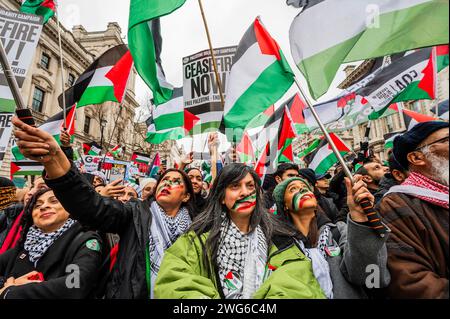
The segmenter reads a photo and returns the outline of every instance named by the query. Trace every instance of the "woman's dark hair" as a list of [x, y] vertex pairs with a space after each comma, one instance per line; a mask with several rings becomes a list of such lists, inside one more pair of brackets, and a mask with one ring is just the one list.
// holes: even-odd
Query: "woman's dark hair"
[[196, 216], [195, 206], [194, 202], [195, 200], [195, 196], [192, 184], [189, 177], [184, 171], [172, 168], [165, 171], [164, 172], [158, 179], [157, 183], [155, 187], [155, 193], [159, 186], [159, 185], [166, 175], [171, 172], [176, 172], [180, 174], [186, 187], [187, 192], [190, 196], [189, 200], [185, 203], [182, 203], [181, 207], [186, 207], [192, 219]]
[[[244, 164], [234, 163], [224, 167], [214, 182], [209, 196], [207, 205], [204, 210], [194, 221], [190, 228], [198, 237], [203, 248], [203, 261], [209, 277], [213, 275], [213, 269], [211, 269], [211, 265], [217, 269], [217, 257], [219, 246], [221, 233], [222, 215], [224, 212], [230, 218], [228, 210], [222, 203], [225, 197], [225, 192], [228, 186], [241, 181], [249, 174], [252, 176], [255, 182], [257, 199], [255, 209], [250, 220], [250, 230], [254, 231], [258, 225], [260, 226], [267, 240], [268, 246], [270, 247], [273, 235], [293, 236], [294, 232], [273, 217], [264, 206], [261, 185], [261, 180], [254, 170]], [[208, 238], [204, 244], [200, 235], [209, 232]]]
[[36, 204], [37, 200], [44, 194], [50, 191], [52, 191], [53, 190], [47, 187], [43, 187], [38, 190], [32, 197], [28, 202], [24, 209], [24, 213], [21, 220], [21, 226], [22, 228], [21, 235], [20, 239], [18, 243], [19, 247], [23, 247], [23, 246], [25, 242], [28, 231], [33, 224], [33, 220], [32, 215], [33, 209]]

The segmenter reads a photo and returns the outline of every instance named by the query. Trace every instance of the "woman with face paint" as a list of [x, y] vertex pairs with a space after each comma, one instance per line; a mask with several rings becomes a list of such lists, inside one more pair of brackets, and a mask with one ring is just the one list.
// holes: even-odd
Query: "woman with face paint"
[[166, 170], [162, 175], [157, 186], [156, 200], [150, 204], [146, 201], [141, 201], [133, 199], [125, 203], [112, 198], [101, 197], [67, 158], [52, 136], [41, 129], [30, 127], [15, 117], [14, 124], [18, 129], [16, 133], [18, 146], [24, 156], [42, 163], [45, 169], [44, 174], [46, 184], [53, 190], [56, 197], [66, 210], [70, 212], [71, 218], [78, 221], [84, 226], [106, 233], [118, 234], [120, 238], [117, 258], [106, 285], [106, 299], [144, 299], [153, 297], [154, 283], [162, 259], [165, 251], [189, 226], [192, 220], [193, 204], [193, 188], [188, 176], [184, 172], [177, 170]]
[[242, 164], [232, 164], [225, 167], [214, 182], [206, 209], [195, 220], [188, 233], [179, 238], [175, 244], [167, 250], [159, 272], [155, 288], [155, 297], [164, 299], [197, 298], [248, 299], [279, 298], [325, 298], [313, 273], [311, 263], [294, 243], [295, 231], [274, 218], [264, 207], [259, 177], [251, 168]]
[[[313, 265], [314, 274], [328, 299], [352, 299], [367, 298], [368, 295], [365, 288], [383, 288], [389, 284], [390, 276], [387, 267], [386, 237], [381, 239], [369, 226], [367, 217], [358, 203], [366, 198], [373, 202], [373, 197], [360, 177], [356, 175], [354, 186], [346, 179], [347, 193], [347, 201], [350, 211], [347, 222], [338, 222], [334, 224], [329, 220], [319, 206], [312, 187], [307, 180], [299, 177], [288, 179], [277, 186], [274, 191], [274, 196], [277, 205], [278, 217], [297, 229], [296, 243], [311, 261]], [[366, 273], [368, 266], [376, 268], [379, 275], [371, 287], [367, 287], [369, 273]]]
[[204, 196], [203, 198], [203, 175], [200, 169], [196, 168], [190, 168], [186, 170], [186, 172], [190, 179], [193, 186], [195, 196], [194, 201], [196, 210], [196, 214], [202, 212], [206, 205], [206, 200]]

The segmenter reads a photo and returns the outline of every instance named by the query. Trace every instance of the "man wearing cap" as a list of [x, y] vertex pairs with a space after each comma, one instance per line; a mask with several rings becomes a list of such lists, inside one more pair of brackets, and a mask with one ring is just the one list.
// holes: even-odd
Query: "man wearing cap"
[[316, 181], [317, 181], [315, 185], [316, 187], [322, 195], [327, 196], [330, 185], [329, 181], [331, 178], [331, 174], [327, 173], [323, 174], [316, 174]]
[[392, 276], [392, 280], [387, 292], [389, 298], [449, 298], [449, 228], [449, 124], [444, 122], [425, 122], [417, 125], [408, 132], [394, 140], [393, 154], [396, 160], [403, 168], [409, 172], [409, 176], [401, 185], [392, 187], [381, 202], [380, 211], [384, 217], [384, 221], [392, 232], [387, 242], [388, 252], [388, 266]]

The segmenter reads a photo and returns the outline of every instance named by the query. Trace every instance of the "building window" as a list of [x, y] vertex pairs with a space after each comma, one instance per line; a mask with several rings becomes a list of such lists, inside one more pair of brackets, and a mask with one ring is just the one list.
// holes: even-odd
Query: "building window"
[[386, 125], [388, 132], [394, 132], [395, 130], [395, 126], [394, 119], [393, 115], [386, 117]]
[[50, 65], [50, 56], [44, 53], [43, 53], [41, 57], [41, 61], [40, 63], [41, 67], [48, 70]]
[[69, 86], [73, 86], [75, 82], [75, 75], [71, 73], [69, 73], [68, 78], [68, 82]]
[[32, 109], [39, 112], [42, 112], [45, 94], [46, 93], [42, 90], [36, 87], [35, 86], [34, 95], [33, 93]]
[[90, 133], [91, 119], [92, 121], [91, 117], [87, 116], [85, 116], [84, 129], [84, 133], [89, 134], [90, 134]]

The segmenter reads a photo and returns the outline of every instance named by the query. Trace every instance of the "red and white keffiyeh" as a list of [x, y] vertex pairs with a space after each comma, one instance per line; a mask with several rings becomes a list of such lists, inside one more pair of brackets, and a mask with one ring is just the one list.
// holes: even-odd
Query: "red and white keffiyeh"
[[[405, 181], [401, 186], [413, 186], [433, 191], [444, 194], [449, 195], [449, 187], [432, 180], [423, 175], [419, 173], [413, 172]], [[444, 208], [449, 209], [449, 201], [442, 200], [432, 197], [421, 195], [415, 195], [416, 197]]]

